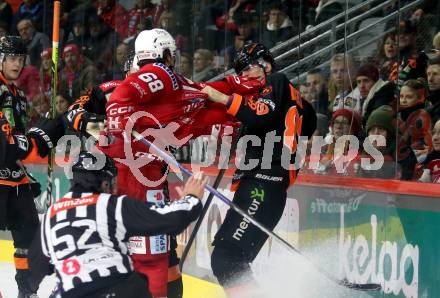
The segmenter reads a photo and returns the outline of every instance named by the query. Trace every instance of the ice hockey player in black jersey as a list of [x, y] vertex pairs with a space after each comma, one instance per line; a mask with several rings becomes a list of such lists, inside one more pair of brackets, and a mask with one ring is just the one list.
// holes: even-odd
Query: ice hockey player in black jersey
[[38, 216], [33, 197], [39, 193], [39, 186], [27, 172], [21, 161], [32, 155], [37, 154], [44, 158], [65, 130], [58, 121], [44, 119], [25, 134], [27, 118], [26, 113], [27, 103], [25, 94], [14, 85], [13, 81], [18, 78], [24, 65], [27, 49], [20, 37], [10, 36], [0, 37], [0, 230], [7, 229], [11, 231], [15, 250], [14, 255], [14, 260], [16, 271], [15, 277], [19, 291], [18, 298], [30, 297], [34, 294], [29, 288], [26, 282], [28, 274], [28, 261], [27, 256], [29, 247], [35, 233], [38, 222]]
[[[225, 94], [216, 89], [216, 83], [207, 83], [207, 87], [201, 90], [208, 94], [212, 100], [226, 105], [228, 114], [236, 117], [245, 126], [245, 135], [258, 137], [260, 141], [247, 145], [244, 159], [247, 165], [252, 161], [258, 161], [252, 169], [239, 169], [234, 176], [233, 185], [235, 192], [233, 201], [241, 208], [267, 227], [273, 229], [281, 218], [285, 206], [288, 187], [294, 183], [298, 170], [289, 165], [294, 165], [299, 136], [311, 137], [316, 128], [316, 114], [310, 104], [302, 98], [284, 74], [274, 72], [274, 57], [264, 45], [256, 43], [248, 43], [236, 55], [234, 68], [238, 75], [249, 78], [257, 78], [265, 83], [259, 91], [251, 94]], [[211, 259], [211, 265], [214, 275], [230, 296], [239, 287], [241, 292], [236, 297], [255, 297], [255, 285], [251, 277], [250, 263], [254, 260], [264, 244], [268, 236], [230, 208], [213, 242], [214, 248]], [[250, 280], [243, 280], [243, 276], [249, 276]]]
[[148, 290], [148, 280], [142, 275], [133, 271], [132, 263], [128, 253], [127, 241], [130, 236], [137, 235], [179, 234], [194, 220], [198, 217], [202, 208], [201, 199], [207, 180], [201, 174], [191, 177], [182, 189], [178, 189], [181, 199], [161, 207], [154, 204], [142, 202], [123, 196], [115, 196], [102, 191], [109, 191], [117, 171], [108, 157], [103, 168], [95, 156], [88, 152], [82, 152], [72, 169], [73, 176], [71, 191], [49, 208], [41, 223], [39, 234], [34, 240], [30, 252], [31, 283], [36, 289], [44, 276], [55, 271], [62, 297], [152, 297]]

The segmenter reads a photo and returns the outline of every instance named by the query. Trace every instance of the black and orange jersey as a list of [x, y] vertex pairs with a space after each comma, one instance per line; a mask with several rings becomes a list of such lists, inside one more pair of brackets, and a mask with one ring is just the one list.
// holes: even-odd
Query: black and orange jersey
[[17, 88], [14, 84], [9, 82], [0, 74], [0, 110], [8, 121], [12, 128], [14, 133], [24, 133], [27, 123], [27, 114], [26, 116], [27, 102], [26, 97], [23, 91]]
[[[3, 117], [5, 117], [11, 129], [12, 129], [11, 134], [24, 134], [27, 121], [27, 117], [26, 113], [27, 103], [25, 95], [23, 91], [17, 88], [14, 84], [9, 82], [0, 73], [0, 111]], [[7, 164], [0, 166], [0, 185], [16, 186], [16, 185], [29, 183], [29, 180], [23, 168], [18, 165], [16, 160], [7, 159]]]
[[115, 80], [105, 82], [90, 89], [86, 90], [85, 94], [76, 99], [74, 103], [69, 107], [69, 110], [79, 109], [79, 108], [83, 109], [88, 112], [101, 115], [106, 115], [105, 107], [110, 96], [114, 89], [120, 85], [123, 81]]
[[[289, 81], [285, 75], [280, 73], [276, 73], [266, 77], [266, 85], [257, 93], [243, 96], [236, 94], [232, 95], [227, 105], [227, 112], [235, 117], [245, 125], [246, 129], [246, 136], [257, 136], [260, 141], [254, 142], [249, 140], [245, 151], [246, 160], [259, 160], [259, 168], [278, 166], [282, 165], [283, 150], [289, 154], [284, 153], [289, 159], [291, 165], [294, 165], [298, 144], [298, 140], [299, 136], [305, 136], [310, 137], [316, 129], [316, 114], [311, 105], [300, 97], [299, 93]], [[290, 174], [295, 176], [296, 171]]]
[[106, 111], [105, 107], [110, 96], [117, 86], [118, 87], [123, 81], [112, 80], [93, 87], [89, 89], [72, 104], [68, 109], [67, 118], [68, 126], [75, 131], [81, 131], [81, 127], [84, 126], [82, 122], [84, 118], [94, 117], [95, 115], [106, 116]]

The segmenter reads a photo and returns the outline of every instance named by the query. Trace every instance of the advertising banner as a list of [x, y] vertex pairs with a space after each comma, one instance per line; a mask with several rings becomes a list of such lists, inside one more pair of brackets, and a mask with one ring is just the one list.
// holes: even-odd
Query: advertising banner
[[[301, 252], [303, 256], [297, 255], [293, 261], [290, 260], [294, 253], [288, 252], [274, 241], [269, 239], [252, 265], [253, 272], [257, 280], [267, 279], [268, 272], [278, 272], [281, 261], [283, 271], [290, 283], [301, 282], [307, 268], [297, 262], [305, 261], [319, 273], [308, 283], [329, 284], [319, 271], [325, 271], [339, 278], [346, 278], [350, 281], [360, 283], [381, 283], [383, 290], [377, 293], [359, 293], [336, 288], [331, 285], [326, 286], [330, 293], [325, 297], [440, 297], [440, 238], [440, 204], [436, 194], [429, 196], [422, 191], [422, 195], [416, 195], [417, 191], [402, 194], [392, 189], [385, 191], [383, 187], [378, 191], [372, 191], [368, 179], [359, 179], [354, 187], [325, 182], [326, 177], [317, 177], [324, 182], [317, 184], [299, 182], [289, 189], [288, 196], [284, 213], [275, 231]], [[199, 278], [215, 282], [210, 266], [211, 243], [229, 207], [219, 200], [214, 199], [197, 235], [196, 240], [184, 265], [184, 272]], [[54, 188], [56, 200], [69, 190], [69, 182], [61, 172], [55, 175]], [[231, 178], [225, 177], [219, 187], [220, 191], [229, 198], [233, 199], [233, 193], [229, 190]], [[45, 187], [47, 176], [39, 167], [32, 168], [34, 177]], [[183, 249], [192, 230], [192, 225], [185, 232], [178, 236], [179, 250]], [[171, 197], [176, 197], [174, 187], [181, 183], [171, 175], [169, 183]], [[435, 187], [434, 185], [412, 183], [411, 185]], [[210, 175], [215, 176], [215, 171]]]

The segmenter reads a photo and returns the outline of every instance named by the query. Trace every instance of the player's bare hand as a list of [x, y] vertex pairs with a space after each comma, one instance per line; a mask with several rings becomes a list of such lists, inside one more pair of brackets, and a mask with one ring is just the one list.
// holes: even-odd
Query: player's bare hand
[[205, 176], [202, 172], [198, 172], [189, 178], [182, 189], [181, 187], [176, 187], [176, 189], [180, 197], [184, 197], [187, 195], [192, 195], [197, 197], [200, 199], [202, 198], [204, 193], [204, 189], [208, 181], [208, 177]]

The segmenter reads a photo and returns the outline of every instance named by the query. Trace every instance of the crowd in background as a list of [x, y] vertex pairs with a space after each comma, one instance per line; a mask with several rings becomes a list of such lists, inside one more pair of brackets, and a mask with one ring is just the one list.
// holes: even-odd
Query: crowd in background
[[[440, 5], [434, 0], [426, 0], [408, 16], [401, 18], [396, 30], [385, 36], [375, 56], [357, 60], [344, 53], [335, 54], [331, 59], [329, 69], [309, 69], [306, 78], [298, 87], [304, 99], [312, 103], [318, 114], [318, 128], [314, 135], [322, 136], [325, 144], [319, 151], [321, 162], [314, 170], [305, 170], [320, 174], [349, 175], [378, 178], [391, 178], [437, 182], [440, 178], [440, 134], [440, 74], [440, 43], [439, 22], [431, 23], [423, 22], [430, 16], [439, 16]], [[177, 0], [97, 0], [91, 1], [62, 1], [59, 61], [59, 78], [55, 100], [56, 113], [64, 113], [72, 101], [97, 84], [111, 80], [124, 79], [123, 65], [127, 55], [133, 50], [135, 37], [143, 30], [155, 27], [166, 29], [175, 37], [179, 52], [176, 70], [194, 81], [206, 81], [232, 67], [234, 54], [248, 41], [258, 41], [269, 47], [273, 47], [331, 18], [362, 0], [286, 0], [282, 1], [250, 0], [191, 1]], [[31, 124], [49, 110], [53, 87], [51, 38], [53, 10], [52, 1], [37, 0], [11, 1], [0, 0], [0, 35], [19, 35], [28, 46], [27, 64], [16, 84], [25, 91], [28, 99]], [[385, 147], [375, 142], [371, 143], [385, 159], [384, 167], [377, 171], [366, 171], [359, 158], [375, 158], [361, 146], [356, 158], [337, 171], [337, 150], [348, 151], [348, 143], [343, 142], [343, 148], [336, 148], [338, 138], [351, 133], [359, 138], [361, 145], [368, 135], [383, 135], [388, 143]], [[420, 41], [421, 31], [429, 36], [430, 43]], [[392, 6], [377, 14], [383, 17]], [[409, 1], [402, 0], [395, 4], [403, 5]]]
[[[425, 182], [440, 182], [440, 172], [440, 113], [440, 32], [430, 36], [431, 44], [421, 43], [418, 39], [421, 31], [428, 31], [423, 26], [423, 18], [436, 11], [438, 4], [433, 1], [426, 1], [424, 6], [417, 8], [409, 18], [400, 20], [397, 29], [384, 37], [375, 57], [363, 57], [362, 61], [355, 61], [349, 54], [339, 53], [332, 56], [328, 70], [314, 69], [308, 71], [306, 78], [300, 85], [302, 97], [312, 103], [318, 114], [318, 128], [315, 135], [324, 137], [324, 144], [320, 152], [321, 163], [317, 167], [305, 169], [320, 174], [353, 176], [373, 178], [394, 178], [406, 180], [417, 180]], [[354, 135], [361, 143], [355, 158], [347, 162], [341, 161], [341, 154], [349, 154], [349, 142], [343, 139], [343, 135]], [[362, 158], [372, 162], [380, 156], [384, 158], [384, 164], [377, 170], [371, 171], [372, 165], [362, 164]], [[366, 138], [373, 135], [382, 135], [386, 141], [386, 145], [380, 145], [379, 141]], [[368, 150], [370, 144], [376, 151]]]

